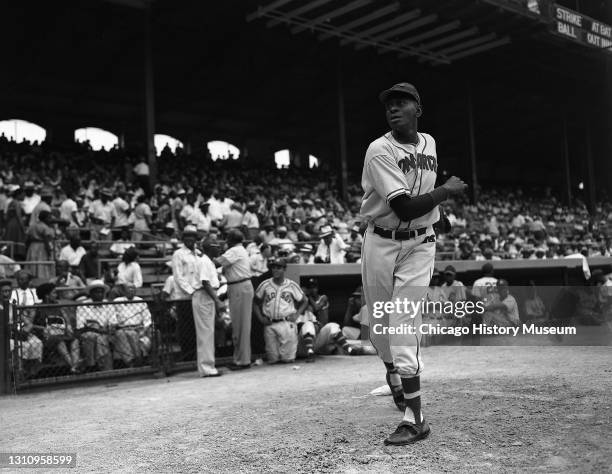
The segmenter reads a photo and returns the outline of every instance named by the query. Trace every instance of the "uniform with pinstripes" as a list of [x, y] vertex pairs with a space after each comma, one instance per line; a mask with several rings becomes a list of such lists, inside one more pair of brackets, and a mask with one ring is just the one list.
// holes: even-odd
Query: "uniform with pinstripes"
[[[413, 197], [429, 193], [434, 189], [437, 175], [437, 158], [435, 141], [430, 135], [419, 132], [417, 145], [398, 143], [390, 132], [371, 143], [366, 153], [361, 184], [364, 192], [360, 214], [368, 224], [362, 248], [362, 268], [363, 290], [369, 316], [370, 338], [383, 362], [393, 362], [402, 377], [412, 377], [420, 374], [423, 368], [420, 351], [420, 335], [402, 334], [398, 335], [376, 334], [375, 330], [384, 327], [401, 327], [406, 324], [419, 328], [423, 315], [397, 312], [386, 313], [380, 318], [373, 318], [373, 303], [409, 299], [417, 302], [425, 296], [433, 269], [435, 254], [435, 238], [432, 225], [439, 220], [438, 206], [424, 215], [409, 221], [401, 221], [389, 205], [390, 200], [402, 194]], [[409, 240], [397, 240], [381, 237], [373, 232], [374, 225], [390, 230], [411, 230], [427, 228], [426, 233]]]

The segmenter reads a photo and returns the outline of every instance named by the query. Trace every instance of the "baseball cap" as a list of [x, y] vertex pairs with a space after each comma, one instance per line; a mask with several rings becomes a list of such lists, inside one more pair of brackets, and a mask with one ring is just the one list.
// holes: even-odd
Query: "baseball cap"
[[283, 258], [277, 258], [275, 259], [270, 259], [268, 262], [268, 266], [269, 268], [274, 267], [281, 267], [285, 268], [286, 266], [286, 260]]
[[318, 287], [318, 282], [316, 278], [312, 277], [310, 278], [308, 278], [305, 285], [306, 288], [311, 288]]
[[394, 85], [390, 88], [381, 92], [379, 95], [379, 99], [383, 104], [392, 94], [402, 94], [410, 96], [416, 100], [417, 104], [421, 105], [420, 97], [417, 90], [415, 86], [411, 84], [406, 82], [402, 82]]
[[301, 249], [302, 252], [312, 252], [314, 251], [313, 246], [309, 244], [306, 244], [302, 246]]
[[449, 274], [456, 275], [456, 271], [454, 267], [452, 265], [448, 265], [444, 270], [444, 271], [445, 274]]
[[197, 229], [195, 226], [191, 225], [186, 225], [184, 229], [183, 230], [183, 236], [192, 235], [197, 235]]

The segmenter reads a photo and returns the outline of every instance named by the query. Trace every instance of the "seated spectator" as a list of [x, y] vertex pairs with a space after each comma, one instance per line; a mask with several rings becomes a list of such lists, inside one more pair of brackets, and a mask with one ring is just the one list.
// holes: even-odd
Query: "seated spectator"
[[79, 263], [79, 274], [85, 281], [85, 283], [89, 285], [94, 280], [100, 279], [101, 275], [101, 270], [98, 253], [99, 251], [99, 245], [97, 241], [92, 241], [88, 251], [82, 257]]
[[524, 308], [525, 320], [528, 321], [538, 322], [548, 319], [548, 313], [543, 301], [539, 296], [537, 292], [537, 288], [534, 282], [530, 281], [529, 295], [524, 304]]
[[520, 319], [518, 305], [515, 298], [509, 292], [508, 282], [501, 278], [497, 283], [497, 297], [492, 300], [485, 308], [485, 314], [483, 318], [483, 322], [488, 325], [505, 326], [515, 326], [520, 324]]
[[139, 297], [135, 295], [136, 291], [136, 287], [130, 283], [125, 284], [126, 296], [115, 298], [115, 302], [125, 301], [126, 304], [116, 306], [116, 331], [113, 338], [114, 346], [114, 357], [122, 360], [127, 367], [132, 367], [135, 365], [140, 365], [148, 355], [151, 348], [151, 330], [152, 318], [147, 303]]
[[313, 313], [316, 317], [318, 322], [323, 326], [329, 322], [329, 300], [327, 296], [319, 294], [319, 286], [316, 278], [309, 278], [306, 283], [305, 288], [306, 289], [305, 294], [308, 299], [308, 303], [307, 310]]
[[16, 264], [15, 261], [6, 255], [5, 254], [8, 248], [5, 244], [0, 249], [0, 279], [4, 279], [8, 277], [12, 277], [21, 269], [20, 265]]
[[116, 272], [116, 285], [131, 285], [137, 288], [141, 288], [143, 284], [142, 274], [140, 266], [137, 262], [138, 256], [138, 252], [134, 247], [130, 247], [125, 252], [122, 258], [122, 262], [118, 266]]
[[58, 302], [55, 284], [51, 283], [43, 283], [37, 287], [36, 291], [42, 307], [37, 308], [34, 320], [34, 329], [37, 335], [43, 342], [45, 348], [57, 351], [72, 373], [77, 373], [80, 360], [79, 346], [79, 342], [73, 330], [73, 324], [68, 315], [61, 306], [56, 306]]
[[77, 270], [82, 258], [86, 253], [86, 251], [81, 245], [81, 240], [78, 235], [74, 235], [69, 239], [69, 244], [63, 247], [60, 252], [59, 260], [67, 261], [73, 271]]
[[347, 262], [359, 262], [361, 258], [361, 250], [363, 241], [363, 237], [361, 236], [359, 226], [355, 224], [351, 229], [351, 231], [347, 243], [349, 247], [346, 257]]
[[134, 247], [134, 243], [130, 241], [130, 232], [128, 226], [121, 227], [120, 238], [114, 241], [110, 247], [110, 251], [112, 256], [117, 257], [122, 257], [127, 249]]
[[150, 227], [152, 223], [152, 211], [150, 207], [146, 202], [146, 195], [141, 195], [137, 197], [137, 203], [132, 213], [133, 227], [132, 240], [135, 241], [145, 240], [145, 234], [150, 232]]
[[259, 219], [256, 213], [258, 205], [255, 201], [248, 201], [246, 207], [246, 211], [244, 214], [241, 225], [244, 229], [245, 235], [247, 240], [253, 240], [259, 235], [260, 229]]
[[452, 265], [448, 265], [444, 270], [443, 276], [444, 278], [444, 282], [441, 287], [443, 292], [445, 293], [446, 300], [450, 301], [454, 303], [460, 301], [466, 301], [467, 296], [465, 287], [462, 282], [456, 279], [456, 270]]
[[365, 303], [362, 297], [362, 288], [360, 285], [351, 295], [348, 300], [343, 322], [342, 332], [346, 337], [347, 339], [356, 340], [361, 338], [361, 319], [360, 315], [362, 308], [366, 308]]
[[304, 244], [299, 248], [300, 255], [299, 264], [315, 264], [314, 250], [312, 244]]
[[81, 302], [85, 305], [77, 307], [76, 316], [76, 327], [79, 335], [86, 370], [110, 370], [114, 367], [111, 353], [110, 338], [114, 331], [117, 323], [116, 308], [112, 305], [99, 304], [107, 301], [104, 297], [110, 288], [100, 279], [91, 281], [88, 287], [89, 298]]
[[[16, 316], [13, 310], [9, 311], [9, 323], [12, 335], [11, 340], [11, 351], [13, 351], [16, 343], [21, 366], [24, 372], [25, 378], [34, 376], [37, 372], [42, 359], [43, 351], [43, 342], [32, 332], [33, 327], [35, 312], [32, 306], [39, 302], [34, 289], [30, 287], [31, 276], [26, 270], [20, 270], [16, 275], [18, 288], [12, 290], [9, 297], [9, 304], [28, 308], [16, 308]], [[5, 296], [8, 285], [3, 282], [4, 296]]]
[[326, 225], [321, 228], [319, 236], [320, 240], [315, 256], [315, 263], [327, 263], [338, 264], [345, 263], [345, 253], [348, 247], [337, 234], [336, 236], [330, 225]]
[[56, 277], [49, 282], [52, 283], [57, 287], [55, 291], [58, 295], [60, 299], [74, 300], [82, 292], [85, 287], [84, 283], [80, 277], [71, 273], [69, 263], [65, 260], [59, 260], [56, 264]]
[[290, 252], [294, 251], [295, 246], [292, 240], [287, 237], [288, 230], [286, 226], [278, 226], [276, 233], [276, 237], [270, 240], [268, 243], [270, 246], [279, 250], [282, 250]]

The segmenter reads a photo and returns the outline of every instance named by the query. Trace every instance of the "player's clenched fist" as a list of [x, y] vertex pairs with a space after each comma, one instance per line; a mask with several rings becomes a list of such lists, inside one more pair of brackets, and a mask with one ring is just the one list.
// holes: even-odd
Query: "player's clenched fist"
[[466, 190], [468, 186], [463, 180], [455, 176], [451, 176], [444, 184], [443, 187], [447, 190], [450, 195], [456, 195], [460, 194]]

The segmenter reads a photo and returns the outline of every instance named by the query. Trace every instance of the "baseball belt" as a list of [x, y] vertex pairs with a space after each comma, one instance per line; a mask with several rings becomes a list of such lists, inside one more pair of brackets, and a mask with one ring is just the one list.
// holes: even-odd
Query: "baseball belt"
[[227, 285], [231, 285], [241, 283], [252, 279], [250, 278], [244, 278], [242, 279], [230, 282], [227, 282]]
[[427, 227], [425, 227], [413, 230], [389, 230], [375, 225], [373, 229], [374, 233], [382, 237], [391, 239], [396, 240], [408, 240], [424, 234], [427, 232]]

